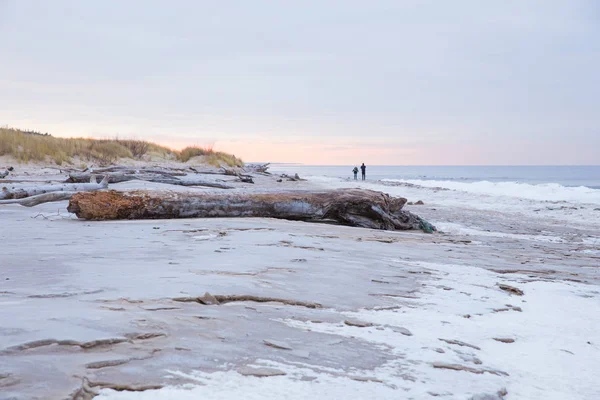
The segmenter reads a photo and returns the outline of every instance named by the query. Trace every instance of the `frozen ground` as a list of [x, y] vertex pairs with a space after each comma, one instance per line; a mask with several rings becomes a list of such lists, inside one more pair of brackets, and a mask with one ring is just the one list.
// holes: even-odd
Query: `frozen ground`
[[[600, 351], [599, 228], [592, 218], [580, 225], [570, 212], [537, 216], [527, 210], [538, 205], [491, 207], [492, 199], [473, 198], [472, 204], [458, 193], [418, 187], [376, 187], [427, 204], [410, 208], [441, 228], [441, 233], [389, 232], [263, 219], [176, 220], [99, 222], [79, 221], [65, 211], [66, 202], [26, 208], [15, 205], [0, 206], [0, 399], [42, 399], [89, 398], [97, 392], [102, 399], [480, 399], [600, 399]], [[208, 293], [217, 296], [242, 296], [222, 305], [205, 305], [190, 300]], [[297, 187], [342, 187], [356, 183], [315, 181], [287, 184]], [[157, 188], [161, 185], [131, 182], [114, 187]], [[523, 291], [523, 296], [503, 289], [505, 284]]]

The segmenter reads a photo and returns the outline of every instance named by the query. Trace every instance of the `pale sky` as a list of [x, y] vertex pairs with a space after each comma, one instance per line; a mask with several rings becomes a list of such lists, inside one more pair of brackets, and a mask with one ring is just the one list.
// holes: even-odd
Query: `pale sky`
[[178, 149], [186, 145], [214, 145], [216, 149], [232, 152], [248, 161], [299, 162], [314, 164], [460, 165], [481, 164], [600, 164], [600, 1], [596, 0], [285, 0], [162, 1], [0, 0], [0, 125], [39, 130], [59, 136], [112, 137], [150, 139]]

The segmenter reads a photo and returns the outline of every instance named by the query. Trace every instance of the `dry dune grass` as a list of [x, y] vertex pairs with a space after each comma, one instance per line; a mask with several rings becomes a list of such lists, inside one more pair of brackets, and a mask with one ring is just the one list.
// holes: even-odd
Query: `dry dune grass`
[[230, 166], [239, 166], [243, 165], [242, 161], [234, 156], [223, 152], [216, 152], [211, 148], [189, 147], [179, 152], [157, 144], [140, 140], [135, 140], [72, 138], [59, 138], [40, 133], [9, 128], [0, 128], [0, 156], [9, 155], [21, 162], [37, 161], [42, 162], [54, 162], [59, 165], [72, 162], [73, 157], [103, 165], [110, 165], [122, 158], [141, 159], [147, 155], [156, 155], [162, 158], [176, 159], [185, 162], [195, 156], [204, 156], [204, 161], [212, 165], [219, 166], [223, 164]]
[[222, 162], [231, 167], [238, 166], [242, 166], [243, 164], [242, 160], [228, 153], [214, 151], [212, 147], [203, 147], [193, 146], [191, 147], [186, 147], [177, 154], [177, 157], [180, 161], [185, 162], [189, 161], [191, 158], [199, 156], [204, 156], [205, 162], [211, 165], [219, 166]]

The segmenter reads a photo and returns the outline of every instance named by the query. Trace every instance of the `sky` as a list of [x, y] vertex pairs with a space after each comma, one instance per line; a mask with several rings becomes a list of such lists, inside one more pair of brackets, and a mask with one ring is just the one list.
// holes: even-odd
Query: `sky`
[[127, 0], [80, 1], [76, 0], [0, 0], [0, 125], [48, 132], [56, 136], [142, 138], [178, 148], [190, 145], [213, 146], [251, 161], [296, 162], [311, 164], [430, 165], [551, 165], [600, 164], [600, 3], [596, 0], [304, 0], [300, 1], [244, 0]]

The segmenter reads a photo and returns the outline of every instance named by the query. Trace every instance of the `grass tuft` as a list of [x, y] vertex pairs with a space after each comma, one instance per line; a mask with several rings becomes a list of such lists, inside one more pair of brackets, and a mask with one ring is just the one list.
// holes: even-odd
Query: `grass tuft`
[[194, 157], [203, 156], [206, 163], [215, 166], [219, 167], [223, 164], [232, 167], [240, 167], [244, 165], [242, 160], [230, 154], [222, 152], [217, 152], [211, 147], [190, 146], [183, 149], [178, 155], [178, 159], [183, 162], [187, 162]]
[[185, 148], [179, 152], [178, 157], [179, 161], [185, 162], [189, 161], [191, 158], [199, 156], [204, 156], [213, 152], [213, 148], [209, 147], [190, 146]]

